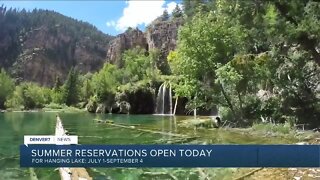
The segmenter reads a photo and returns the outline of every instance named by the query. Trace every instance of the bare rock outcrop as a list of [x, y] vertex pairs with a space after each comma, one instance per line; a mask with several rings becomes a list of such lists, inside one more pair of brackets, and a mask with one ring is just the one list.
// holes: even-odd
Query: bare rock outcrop
[[74, 67], [83, 73], [92, 72], [99, 70], [105, 61], [106, 57], [106, 48], [109, 42], [113, 37], [103, 33], [93, 26], [87, 23], [70, 18], [56, 12], [46, 10], [20, 11], [13, 9], [8, 10], [4, 7], [0, 7], [0, 68], [6, 69], [18, 82], [25, 81], [37, 82], [41, 85], [52, 86], [57, 76], [64, 80], [72, 67]]
[[147, 51], [148, 45], [146, 39], [143, 32], [138, 29], [135, 29], [129, 28], [125, 33], [119, 34], [116, 38], [111, 41], [108, 47], [107, 52], [107, 61], [113, 64], [115, 64], [119, 67], [122, 67], [123, 65], [122, 57], [122, 53], [127, 50], [130, 49], [137, 47], [145, 48]]
[[138, 29], [134, 29], [130, 28], [125, 32], [118, 35], [115, 39], [110, 42], [107, 52], [107, 61], [120, 67], [123, 65], [122, 56], [121, 58], [123, 52], [129, 49], [131, 49], [139, 46], [140, 47], [147, 50], [147, 51], [152, 50], [159, 51], [160, 55], [157, 61], [157, 67], [165, 74], [171, 72], [168, 65], [167, 58], [169, 52], [175, 49], [177, 44], [178, 29], [182, 24], [183, 21], [180, 19], [174, 19], [176, 20], [165, 21], [161, 21], [157, 20], [149, 25], [144, 33]]
[[22, 43], [21, 52], [16, 61], [12, 66], [11, 69], [13, 76], [19, 78], [24, 81], [33, 81], [43, 85], [51, 85], [54, 83], [55, 77], [59, 76], [63, 79], [65, 79], [71, 67], [75, 67], [82, 73], [92, 72], [101, 68], [105, 60], [106, 55], [105, 48], [108, 44], [102, 41], [98, 42], [92, 40], [89, 36], [83, 37], [83, 39], [75, 39], [66, 33], [58, 27], [54, 27], [57, 33], [51, 33], [52, 29], [46, 26], [44, 26], [26, 34]]
[[169, 73], [169, 68], [167, 60], [167, 57], [170, 51], [174, 50], [176, 48], [178, 36], [178, 28], [182, 25], [183, 21], [180, 19], [174, 19], [176, 20], [154, 22], [148, 27], [145, 33], [148, 45], [148, 49], [151, 50], [155, 49], [160, 51], [160, 55], [159, 59], [157, 63], [157, 67], [164, 73]]

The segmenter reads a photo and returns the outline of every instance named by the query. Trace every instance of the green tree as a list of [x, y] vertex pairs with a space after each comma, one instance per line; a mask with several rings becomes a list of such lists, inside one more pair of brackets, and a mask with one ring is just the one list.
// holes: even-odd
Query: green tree
[[38, 85], [34, 83], [26, 83], [22, 85], [24, 92], [23, 93], [24, 105], [26, 109], [43, 108], [49, 99], [47, 99], [47, 95], [45, 93], [44, 88], [42, 88]]
[[320, 23], [320, 2], [316, 2], [311, 0], [301, 1], [282, 1], [279, 0], [275, 1], [269, 1], [268, 6], [265, 7], [268, 13], [265, 19], [267, 26], [267, 31], [270, 38], [273, 43], [281, 43], [287, 47], [291, 47], [293, 46], [300, 45], [301, 48], [306, 51], [310, 59], [320, 65], [320, 53], [317, 49], [320, 39], [320, 28], [318, 24]]
[[25, 87], [22, 85], [18, 85], [20, 86], [16, 86], [14, 90], [12, 95], [6, 100], [5, 104], [6, 108], [16, 109], [23, 110], [25, 106], [24, 103], [25, 94], [24, 96]]
[[[318, 88], [319, 70], [319, 51], [317, 51], [319, 44], [319, 33], [317, 24], [319, 20], [319, 7], [320, 3], [312, 1], [285, 1], [256, 1], [258, 2], [219, 0], [212, 2], [205, 3], [206, 9], [212, 12], [198, 11], [192, 14], [192, 21], [188, 21], [180, 30], [177, 49], [169, 54], [168, 58], [171, 68], [177, 79], [175, 89], [176, 95], [188, 97], [193, 107], [201, 105], [210, 106], [211, 103], [230, 109], [234, 117], [244, 120], [256, 120], [261, 117], [266, 117], [275, 122], [284, 122], [287, 116], [297, 118], [299, 122], [315, 124], [319, 118], [319, 92]], [[193, 10], [191, 1], [185, 1], [185, 12], [188, 16], [188, 11]], [[302, 116], [307, 112], [308, 116]]]
[[56, 76], [55, 83], [53, 88], [51, 92], [51, 101], [54, 103], [59, 104], [63, 104], [65, 103], [63, 91], [63, 82], [62, 84], [61, 80], [59, 76]]
[[185, 13], [188, 18], [192, 18], [196, 13], [200, 11], [200, 12], [206, 8], [206, 1], [204, 0], [183, 0], [184, 13]]
[[87, 75], [81, 76], [80, 80], [81, 78], [81, 85], [82, 83], [81, 90], [81, 100], [87, 102], [92, 95], [94, 94], [92, 84], [92, 74], [90, 73], [85, 74]]
[[14, 89], [14, 82], [10, 77], [5, 71], [6, 70], [2, 69], [0, 71], [0, 109], [2, 109], [4, 108], [4, 104], [6, 100], [12, 93]]
[[20, 85], [16, 86], [16, 87], [13, 93], [10, 97], [6, 102], [6, 107], [11, 108], [24, 109], [28, 109], [43, 108], [45, 104], [49, 103], [51, 101], [50, 96], [50, 89], [46, 88], [43, 88], [38, 85], [34, 83], [21, 83]]
[[56, 76], [55, 81], [55, 83], [53, 89], [55, 91], [61, 91], [61, 88], [63, 84], [61, 81], [60, 77], [58, 76]]
[[117, 80], [117, 75], [118, 77], [117, 70], [117, 69], [115, 65], [107, 64], [105, 64], [103, 68], [97, 73], [93, 75], [92, 80], [92, 84], [95, 95], [96, 95], [99, 102], [113, 101], [113, 99], [117, 89], [117, 87], [119, 84], [119, 82]]
[[63, 86], [63, 94], [64, 100], [66, 104], [66, 105], [71, 106], [69, 105], [74, 105], [79, 102], [80, 91], [79, 84], [79, 76], [78, 72], [75, 68], [71, 68], [69, 72], [68, 76]]
[[175, 18], [181, 18], [183, 15], [183, 13], [181, 9], [178, 4], [177, 4], [172, 13], [172, 17]]
[[134, 82], [136, 82], [142, 80], [148, 80], [155, 79], [159, 75], [159, 71], [156, 67], [156, 60], [158, 59], [159, 55], [156, 51], [150, 51], [148, 55], [147, 56], [147, 52], [143, 49], [139, 47], [132, 49], [125, 52], [124, 51], [123, 57], [125, 64], [123, 70], [124, 75], [123, 76], [123, 83]]
[[[241, 29], [237, 26], [228, 22], [228, 20], [218, 14], [212, 13], [200, 14], [200, 13], [195, 16], [192, 21], [188, 22], [180, 29], [179, 34], [178, 46], [177, 50], [169, 55], [169, 62], [174, 73], [181, 79], [175, 89], [178, 92], [183, 92], [182, 96], [188, 97], [190, 101], [196, 99], [201, 102], [206, 102], [211, 98], [212, 94], [219, 86], [213, 80], [216, 76], [216, 69], [221, 65], [225, 64], [232, 59], [235, 52], [241, 48], [241, 39], [243, 35]], [[210, 108], [210, 103], [207, 104]]]

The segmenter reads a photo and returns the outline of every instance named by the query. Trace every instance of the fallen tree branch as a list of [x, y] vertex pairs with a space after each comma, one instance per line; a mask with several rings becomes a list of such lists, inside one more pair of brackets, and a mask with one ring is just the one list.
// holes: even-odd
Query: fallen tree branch
[[145, 176], [167, 176], [174, 180], [178, 180], [179, 179], [175, 176], [169, 173], [163, 172], [144, 172], [140, 175]]
[[[115, 124], [114, 122], [115, 121], [110, 120], [106, 120], [96, 119], [92, 119], [95, 121], [99, 123], [108, 123]], [[136, 126], [141, 126], [141, 124], [131, 124], [129, 125]], [[116, 124], [121, 125], [126, 125], [128, 124], [122, 123], [116, 123]]]
[[243, 180], [243, 179], [252, 175], [258, 171], [262, 170], [264, 168], [260, 168], [253, 170], [246, 174], [240, 177], [233, 179], [236, 180]]
[[154, 143], [158, 143], [163, 144], [163, 143], [170, 144], [176, 144], [187, 143], [197, 139], [198, 137], [199, 139], [199, 136], [196, 136], [192, 137], [179, 138], [167, 139], [161, 139], [154, 141]]
[[167, 142], [169, 144], [176, 144], [187, 143], [197, 139], [198, 138], [200, 137], [198, 136], [194, 136], [196, 137], [188, 137], [181, 139], [177, 139], [170, 142], [169, 143]]
[[0, 158], [0, 161], [8, 159], [15, 159], [21, 157], [19, 155], [15, 155], [15, 156], [6, 157]]
[[122, 128], [129, 129], [137, 131], [145, 132], [155, 134], [159, 134], [169, 136], [185, 138], [188, 138], [188, 136], [181, 134], [177, 134], [169, 132], [165, 132], [154, 130], [144, 129], [140, 128], [136, 128], [136, 126], [130, 125], [123, 125], [112, 123], [107, 123], [109, 122], [105, 123], [106, 124], [110, 126], [113, 126]]

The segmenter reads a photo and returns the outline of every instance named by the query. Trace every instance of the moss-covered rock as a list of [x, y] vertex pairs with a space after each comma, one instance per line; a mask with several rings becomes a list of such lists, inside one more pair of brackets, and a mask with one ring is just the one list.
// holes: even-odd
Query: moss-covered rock
[[94, 101], [90, 100], [86, 106], [86, 110], [91, 113], [95, 113], [97, 108], [97, 103]]
[[119, 113], [122, 114], [129, 114], [131, 107], [129, 103], [125, 101], [123, 101], [119, 103]]
[[138, 89], [134, 91], [130, 92], [129, 91], [127, 95], [128, 99], [128, 103], [129, 102], [131, 106], [130, 113], [133, 114], [150, 114], [154, 113], [155, 105], [155, 97], [154, 90], [150, 88], [145, 88], [147, 89]]
[[130, 107], [129, 113], [132, 114], [153, 114], [155, 109], [155, 90], [152, 88], [147, 84], [140, 84], [136, 84], [129, 87], [131, 88], [123, 88], [121, 93], [118, 93], [116, 97], [116, 103], [118, 103], [120, 108], [120, 112], [124, 113], [121, 110], [121, 105], [124, 109], [126, 105], [126, 107]]
[[105, 104], [98, 104], [97, 108], [96, 109], [95, 113], [106, 113], [107, 112], [107, 108]]

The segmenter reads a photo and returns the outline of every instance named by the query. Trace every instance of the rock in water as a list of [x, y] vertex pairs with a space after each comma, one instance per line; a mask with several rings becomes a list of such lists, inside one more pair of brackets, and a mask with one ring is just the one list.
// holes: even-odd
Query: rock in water
[[96, 113], [105, 113], [106, 111], [106, 106], [103, 104], [99, 104], [96, 110]]
[[119, 105], [120, 109], [119, 113], [122, 114], [129, 114], [131, 106], [130, 105], [128, 102], [122, 101]]

